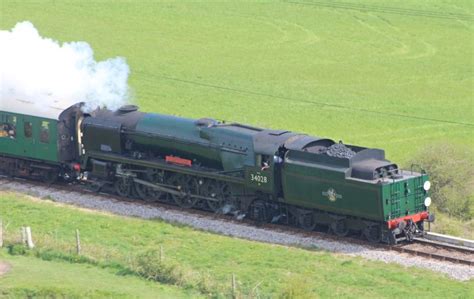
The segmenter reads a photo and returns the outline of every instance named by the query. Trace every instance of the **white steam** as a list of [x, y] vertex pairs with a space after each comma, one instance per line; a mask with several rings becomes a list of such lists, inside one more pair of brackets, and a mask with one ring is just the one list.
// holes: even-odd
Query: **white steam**
[[[0, 30], [0, 110], [5, 110], [48, 117], [58, 116], [58, 112], [78, 102], [86, 102], [86, 109], [91, 110], [100, 106], [114, 110], [128, 102], [129, 94], [128, 80], [129, 68], [125, 60], [119, 57], [99, 62], [94, 61], [93, 50], [87, 42], [71, 42], [62, 44], [52, 39], [41, 37], [31, 22], [20, 22], [10, 31]], [[31, 110], [24, 112], [25, 107], [29, 107]]]

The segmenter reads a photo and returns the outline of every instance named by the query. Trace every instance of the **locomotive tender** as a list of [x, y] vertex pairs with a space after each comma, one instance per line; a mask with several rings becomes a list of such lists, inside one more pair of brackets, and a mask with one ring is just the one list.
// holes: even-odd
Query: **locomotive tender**
[[271, 222], [296, 225], [311, 231], [318, 225], [328, 227], [331, 232], [344, 237], [350, 232], [359, 232], [372, 242], [396, 243], [422, 233], [424, 221], [434, 221], [434, 215], [428, 212], [430, 183], [426, 174], [398, 169], [397, 165], [385, 159], [384, 151], [339, 143], [333, 140], [280, 130], [269, 130], [236, 123], [226, 123], [207, 118], [195, 120], [172, 116], [140, 112], [136, 106], [129, 105], [114, 111], [99, 109], [89, 113], [82, 112], [83, 104], [79, 103], [65, 110], [51, 109], [46, 115], [42, 112], [31, 112], [31, 103], [20, 101], [11, 108], [0, 107], [0, 170], [12, 176], [37, 177], [52, 183], [58, 178], [85, 183], [96, 190], [112, 189], [121, 196], [140, 198], [149, 202], [171, 202], [186, 208], [198, 208], [218, 212], [229, 213], [263, 222]]

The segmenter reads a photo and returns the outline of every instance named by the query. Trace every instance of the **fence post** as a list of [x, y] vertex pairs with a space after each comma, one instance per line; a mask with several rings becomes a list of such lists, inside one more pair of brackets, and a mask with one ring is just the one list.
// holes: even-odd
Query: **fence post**
[[26, 231], [27, 243], [28, 248], [31, 249], [35, 247], [34, 243], [33, 242], [32, 236], [31, 229], [30, 227], [26, 227]]
[[76, 229], [76, 251], [77, 255], [80, 255], [81, 253], [81, 248], [80, 237], [80, 233], [78, 229]]
[[27, 241], [26, 232], [26, 228], [22, 226], [21, 229], [21, 243], [22, 245], [26, 245]]
[[4, 247], [3, 246], [3, 222], [1, 218], [0, 220], [0, 248]]
[[236, 278], [234, 273], [232, 273], [232, 298], [235, 299], [237, 298], [236, 293]]

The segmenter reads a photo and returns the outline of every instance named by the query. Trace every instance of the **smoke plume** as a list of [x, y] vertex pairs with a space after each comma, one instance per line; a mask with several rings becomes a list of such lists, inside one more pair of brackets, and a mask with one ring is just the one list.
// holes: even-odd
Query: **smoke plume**
[[94, 59], [92, 47], [87, 42], [74, 42], [62, 43], [39, 35], [38, 31], [31, 22], [26, 21], [17, 24], [12, 30], [0, 30], [0, 110], [5, 109], [11, 111], [18, 110], [18, 103], [29, 103], [29, 107], [38, 114], [47, 115], [51, 113], [51, 109], [59, 110], [64, 109], [78, 102], [86, 102], [86, 109], [90, 110], [100, 107], [116, 109], [129, 101], [129, 88], [127, 83], [129, 72], [129, 68], [124, 58], [119, 57], [98, 62]]

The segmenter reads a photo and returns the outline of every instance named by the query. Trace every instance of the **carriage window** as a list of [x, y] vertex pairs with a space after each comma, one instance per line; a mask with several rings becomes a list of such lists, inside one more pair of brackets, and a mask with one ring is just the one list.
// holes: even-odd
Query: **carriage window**
[[15, 139], [16, 135], [16, 116], [7, 115], [5, 121], [0, 124], [0, 137], [5, 137]]
[[32, 123], [30, 122], [24, 122], [24, 136], [27, 138], [31, 138], [33, 134], [33, 130]]
[[9, 129], [8, 128], [8, 124], [6, 123], [2, 123], [0, 126], [0, 137], [6, 137], [10, 136], [8, 134]]
[[16, 134], [17, 118], [16, 116], [11, 116], [11, 115], [7, 117], [7, 122], [9, 126], [9, 134], [10, 138], [16, 138]]
[[40, 137], [40, 142], [45, 143], [49, 143], [49, 122], [47, 121], [43, 121], [41, 122]]

